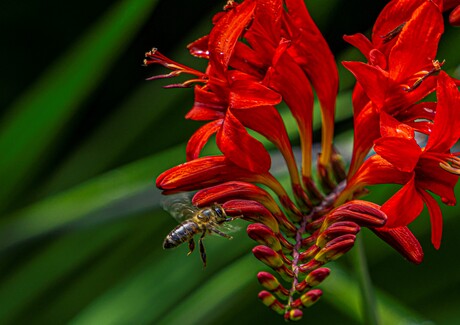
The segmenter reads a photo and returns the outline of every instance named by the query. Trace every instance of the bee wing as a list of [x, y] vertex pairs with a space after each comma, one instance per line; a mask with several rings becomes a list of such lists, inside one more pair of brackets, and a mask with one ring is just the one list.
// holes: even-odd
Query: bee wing
[[227, 222], [223, 223], [218, 225], [219, 230], [223, 231], [225, 233], [234, 233], [240, 230], [241, 228], [241, 227], [234, 225], [230, 224]]
[[169, 213], [172, 216], [179, 222], [181, 222], [194, 216], [194, 215], [198, 210], [191, 202], [191, 193], [180, 193], [178, 194], [171, 195], [162, 199], [162, 203], [163, 209]]
[[220, 226], [222, 230], [228, 233], [232, 233], [236, 232], [242, 228], [234, 225], [232, 225], [227, 222]]

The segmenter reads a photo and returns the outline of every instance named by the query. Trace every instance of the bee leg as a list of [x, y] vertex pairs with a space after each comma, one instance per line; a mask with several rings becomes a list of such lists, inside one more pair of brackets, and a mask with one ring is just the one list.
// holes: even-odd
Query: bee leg
[[194, 251], [195, 245], [194, 239], [192, 239], [194, 238], [190, 239], [188, 243], [189, 250], [190, 251], [186, 254], [189, 255]]
[[208, 226], [208, 230], [217, 234], [221, 236], [229, 239], [233, 239], [233, 237], [225, 233], [224, 233], [217, 229], [211, 226]]
[[205, 248], [203, 243], [203, 239], [206, 233], [207, 232], [203, 232], [199, 240], [200, 251], [201, 257], [203, 264], [204, 269], [206, 266], [206, 255]]

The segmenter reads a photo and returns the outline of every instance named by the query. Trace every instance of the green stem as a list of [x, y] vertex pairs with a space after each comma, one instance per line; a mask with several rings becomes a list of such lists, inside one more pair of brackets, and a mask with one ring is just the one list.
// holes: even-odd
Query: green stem
[[368, 270], [367, 262], [365, 254], [364, 246], [362, 236], [357, 236], [355, 244], [355, 249], [351, 253], [355, 270], [357, 276], [359, 281], [362, 299], [362, 309], [364, 317], [364, 324], [373, 325], [377, 325], [381, 324], [378, 315], [377, 307], [374, 289], [372, 285], [370, 276]]

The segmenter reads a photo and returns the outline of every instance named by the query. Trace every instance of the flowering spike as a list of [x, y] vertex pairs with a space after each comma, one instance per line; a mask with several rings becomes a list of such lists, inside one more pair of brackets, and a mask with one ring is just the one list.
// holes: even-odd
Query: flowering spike
[[[443, 220], [439, 201], [450, 206], [456, 204], [454, 189], [460, 175], [460, 152], [451, 152], [460, 138], [460, 81], [451, 78], [440, 68], [449, 62], [436, 60], [438, 44], [444, 29], [442, 12], [458, 5], [458, 0], [392, 0], [385, 7], [375, 22], [370, 40], [362, 34], [344, 36], [345, 40], [362, 52], [367, 62], [342, 62], [357, 79], [352, 95], [354, 122], [354, 142], [349, 169], [333, 144], [335, 106], [338, 84], [338, 74], [332, 53], [301, 0], [243, 0], [239, 3], [229, 0], [223, 11], [215, 15], [211, 32], [188, 46], [191, 55], [207, 60], [206, 72], [200, 72], [166, 58], [155, 49], [146, 53], [145, 65], [159, 64], [172, 71], [149, 79], [169, 78], [184, 74], [192, 75], [189, 80], [167, 87], [194, 87], [194, 103], [185, 118], [205, 122], [191, 137], [186, 148], [187, 162], [162, 173], [157, 179], [157, 186], [166, 194], [197, 190], [191, 203], [183, 206], [183, 211], [171, 211], [197, 234], [215, 233], [229, 238], [225, 231], [236, 218], [249, 222], [246, 233], [259, 244], [253, 250], [254, 256], [280, 275], [259, 271], [257, 278], [265, 290], [258, 294], [262, 302], [290, 322], [303, 318], [303, 308], [310, 306], [320, 298], [322, 291], [315, 288], [332, 272], [324, 265], [339, 258], [351, 249], [361, 228], [367, 227], [412, 263], [420, 263], [424, 257], [421, 245], [407, 227], [427, 206], [432, 227], [431, 242], [437, 250], [441, 245]], [[315, 93], [321, 106], [322, 137], [316, 167], [312, 163], [313, 102]], [[399, 184], [400, 188], [382, 206], [360, 199], [369, 193], [368, 185]], [[295, 124], [300, 141], [300, 164], [296, 161], [285, 122], [280, 113], [281, 103], [286, 106]], [[275, 177], [268, 148], [274, 148], [285, 163], [290, 183], [286, 186]], [[213, 140], [221, 154], [202, 157], [204, 147]], [[190, 250], [194, 247], [192, 233], [177, 233], [189, 242]], [[460, 21], [458, 7], [451, 14], [451, 22]], [[436, 91], [437, 102], [427, 101], [426, 97]], [[268, 140], [270, 147], [258, 140], [258, 135]], [[418, 132], [428, 140], [419, 141]]]

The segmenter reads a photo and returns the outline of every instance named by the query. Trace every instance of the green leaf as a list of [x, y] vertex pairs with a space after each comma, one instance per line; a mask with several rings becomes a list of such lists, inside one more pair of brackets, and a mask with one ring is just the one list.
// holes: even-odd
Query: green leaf
[[5, 118], [0, 126], [0, 151], [2, 155], [0, 162], [0, 176], [2, 183], [0, 190], [0, 211], [4, 210], [8, 203], [28, 182], [40, 169], [40, 163], [58, 139], [58, 135], [70, 120], [83, 101], [96, 87], [129, 42], [146, 20], [158, 1], [154, 0], [122, 0], [115, 5], [71, 48], [9, 109], [9, 115]]
[[[86, 220], [104, 220], [141, 211], [145, 208], [159, 207], [160, 195], [159, 191], [154, 189], [153, 179], [157, 176], [158, 170], [164, 170], [182, 161], [184, 156], [184, 146], [178, 146], [119, 169], [114, 170], [65, 192], [48, 198], [6, 217], [0, 224], [0, 252], [31, 239], [44, 235], [65, 226], [73, 226]], [[130, 200], [136, 196], [141, 200], [140, 204], [134, 205], [126, 204], [126, 200]]]

